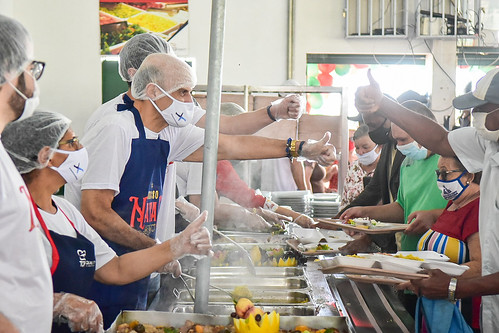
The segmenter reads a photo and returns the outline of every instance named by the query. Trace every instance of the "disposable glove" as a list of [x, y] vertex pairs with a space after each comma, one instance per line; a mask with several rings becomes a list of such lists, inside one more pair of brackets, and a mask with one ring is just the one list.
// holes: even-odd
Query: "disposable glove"
[[177, 236], [170, 240], [172, 253], [175, 259], [178, 259], [188, 254], [201, 255], [210, 255], [212, 246], [209, 232], [203, 225], [207, 218], [207, 210], [202, 213], [192, 222]]
[[165, 265], [161, 268], [156, 271], [159, 273], [171, 273], [175, 279], [176, 278], [177, 278], [182, 274], [181, 265], [178, 260], [173, 260]]
[[295, 218], [293, 222], [305, 228], [314, 228], [317, 224], [313, 219], [306, 215], [302, 214]]
[[265, 219], [257, 214], [247, 211], [246, 218], [246, 222], [240, 225], [239, 229], [246, 229], [252, 231], [269, 231], [272, 226], [272, 225], [265, 221]]
[[53, 321], [57, 323], [67, 323], [72, 332], [81, 332], [79, 331], [102, 333], [104, 332], [103, 325], [103, 318], [99, 308], [95, 302], [73, 294], [67, 293], [55, 293], [54, 296]]
[[368, 70], [368, 77], [370, 85], [364, 86], [358, 88], [355, 95], [355, 105], [357, 109], [360, 113], [373, 113], [379, 110], [383, 95], [380, 88], [378, 83], [374, 79], [371, 73], [371, 70]]
[[191, 222], [195, 219], [200, 215], [200, 211], [198, 207], [189, 202], [182, 196], [180, 196], [175, 202], [175, 206], [183, 218], [189, 222]]
[[298, 94], [293, 94], [285, 97], [285, 98], [277, 100], [271, 103], [271, 107], [270, 111], [276, 120], [285, 119], [299, 119], [303, 113], [305, 106], [304, 98], [301, 98]]
[[254, 208], [254, 213], [260, 216], [266, 220], [268, 222], [272, 224], [278, 224], [282, 226], [283, 227], [285, 226], [283, 222], [283, 221], [287, 222], [291, 222], [292, 218], [289, 217], [272, 211], [267, 209], [263, 209], [259, 207], [258, 208]]
[[329, 142], [331, 136], [331, 132], [326, 132], [321, 140], [317, 141], [313, 140], [309, 140], [303, 144], [301, 156], [307, 160], [316, 161], [323, 166], [328, 166], [332, 164], [336, 159], [336, 151], [335, 147], [331, 144]]

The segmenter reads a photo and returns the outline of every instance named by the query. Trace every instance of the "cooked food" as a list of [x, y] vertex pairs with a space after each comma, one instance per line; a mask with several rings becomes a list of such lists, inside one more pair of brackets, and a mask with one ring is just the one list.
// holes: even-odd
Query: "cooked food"
[[[297, 266], [296, 254], [291, 251], [286, 251], [282, 248], [269, 248], [265, 249], [255, 245], [249, 251], [251, 257], [256, 267], [257, 266], [284, 267], [292, 267]], [[211, 260], [211, 265], [216, 267], [221, 266], [244, 266], [246, 262], [245, 263], [244, 255], [238, 250], [229, 249], [217, 246], [214, 246], [213, 250], [214, 255]]]
[[423, 261], [425, 260], [421, 258], [413, 255], [412, 254], [404, 255], [400, 254], [396, 254], [395, 256], [394, 254], [394, 257], [406, 259], [421, 261]]
[[114, 16], [122, 18], [128, 18], [132, 16], [141, 12], [140, 10], [128, 5], [121, 3], [120, 3], [110, 7], [106, 6], [100, 7], [100, 10], [104, 12], [108, 13]]
[[131, 24], [136, 24], [153, 32], [159, 32], [157, 33], [163, 32], [171, 28], [177, 24], [176, 22], [170, 19], [157, 15], [149, 13], [143, 13], [133, 17], [127, 20]]

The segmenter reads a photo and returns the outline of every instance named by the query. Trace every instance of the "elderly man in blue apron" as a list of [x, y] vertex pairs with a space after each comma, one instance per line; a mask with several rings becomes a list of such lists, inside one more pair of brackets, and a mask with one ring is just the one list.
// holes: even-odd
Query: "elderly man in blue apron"
[[[121, 106], [121, 112], [103, 117], [82, 139], [82, 143], [88, 148], [90, 164], [82, 181], [68, 187], [69, 197], [78, 207], [81, 199], [81, 212], [89, 223], [93, 226], [118, 254], [132, 251], [154, 245], [158, 210], [163, 194], [163, 182], [167, 164], [171, 161], [185, 161], [202, 162], [204, 131], [191, 124], [195, 106], [192, 100], [191, 92], [196, 83], [196, 77], [191, 67], [181, 60], [168, 54], [152, 54], [147, 57], [134, 75], [131, 90], [135, 101]], [[218, 159], [248, 159], [285, 157], [294, 158], [300, 156], [326, 164], [332, 163], [336, 157], [334, 147], [328, 143], [331, 133], [326, 133], [321, 141], [311, 143], [270, 139], [261, 137], [220, 135]], [[109, 326], [121, 309], [146, 309], [147, 278], [134, 284], [119, 287], [94, 284], [92, 297], [99, 305], [104, 317], [105, 327]]]

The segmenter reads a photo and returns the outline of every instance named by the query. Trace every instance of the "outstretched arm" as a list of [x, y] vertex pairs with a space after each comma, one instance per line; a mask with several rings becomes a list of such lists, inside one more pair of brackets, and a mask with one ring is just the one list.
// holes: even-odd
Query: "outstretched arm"
[[416, 141], [428, 149], [440, 155], [450, 157], [455, 156], [454, 152], [450, 145], [447, 137], [448, 133], [442, 126], [430, 119], [422, 115], [415, 113], [383, 95], [378, 84], [374, 79], [370, 71], [368, 71], [369, 85], [358, 88], [355, 98], [355, 103], [356, 107], [360, 113], [370, 113], [377, 112], [389, 119], [400, 127], [405, 131]]

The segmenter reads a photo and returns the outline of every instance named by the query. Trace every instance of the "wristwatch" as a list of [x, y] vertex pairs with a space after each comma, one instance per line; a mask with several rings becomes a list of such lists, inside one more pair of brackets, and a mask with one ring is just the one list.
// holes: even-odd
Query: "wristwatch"
[[457, 279], [455, 278], [451, 278], [448, 288], [448, 300], [451, 302], [456, 302], [455, 294], [456, 292], [457, 283]]

